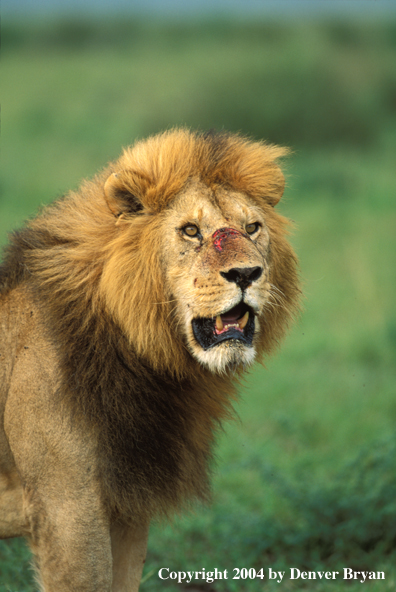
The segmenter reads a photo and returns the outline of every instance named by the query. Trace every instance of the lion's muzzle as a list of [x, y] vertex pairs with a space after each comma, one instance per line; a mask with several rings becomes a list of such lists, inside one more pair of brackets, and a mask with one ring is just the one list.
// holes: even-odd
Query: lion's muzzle
[[[223, 227], [215, 231], [212, 236], [212, 245], [209, 249], [206, 261], [210, 263], [212, 269], [217, 268], [219, 274], [223, 279], [239, 288], [239, 302], [224, 310], [204, 317], [195, 317], [192, 321], [193, 332], [196, 340], [204, 350], [206, 350], [226, 341], [252, 346], [253, 338], [255, 331], [255, 311], [245, 300], [245, 294], [248, 288], [263, 276], [264, 268], [261, 264], [262, 260], [253, 242], [248, 235], [234, 228]], [[229, 290], [224, 286], [225, 293], [230, 294]], [[237, 295], [233, 292], [233, 298]], [[215, 308], [219, 309], [219, 303]]]

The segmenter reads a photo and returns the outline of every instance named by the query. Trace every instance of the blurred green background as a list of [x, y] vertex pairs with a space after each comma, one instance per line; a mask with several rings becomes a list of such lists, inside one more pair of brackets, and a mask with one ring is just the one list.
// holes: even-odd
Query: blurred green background
[[[304, 293], [304, 312], [276, 356], [251, 372], [242, 389], [237, 418], [219, 437], [211, 508], [198, 508], [169, 525], [153, 525], [142, 590], [181, 590], [181, 585], [158, 581], [158, 568], [167, 567], [173, 570], [228, 569], [231, 579], [235, 568], [287, 570], [282, 584], [259, 579], [217, 581], [193, 590], [321, 590], [336, 589], [360, 590], [362, 583], [289, 580], [289, 568], [385, 571], [386, 580], [368, 582], [371, 592], [396, 590], [396, 315], [395, 308], [396, 266], [396, 19], [277, 20], [217, 18], [191, 20], [116, 18], [8, 19], [3, 25], [3, 102], [0, 243], [6, 242], [6, 232], [17, 227], [40, 206], [79, 184], [134, 140], [175, 125], [231, 130], [291, 147], [294, 153], [286, 163], [287, 188], [279, 209], [296, 222], [292, 241], [300, 258]], [[0, 541], [0, 591], [29, 592], [35, 589], [27, 550], [22, 540]]]

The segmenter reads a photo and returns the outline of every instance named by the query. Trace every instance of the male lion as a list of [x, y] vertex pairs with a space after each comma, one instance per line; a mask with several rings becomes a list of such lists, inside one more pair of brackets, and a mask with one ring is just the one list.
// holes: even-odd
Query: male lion
[[208, 466], [216, 427], [229, 414], [234, 393], [233, 378], [276, 345], [297, 307], [299, 293], [294, 253], [285, 238], [287, 221], [273, 210], [282, 195], [285, 180], [276, 162], [286, 150], [230, 134], [194, 133], [181, 128], [138, 142], [91, 181], [84, 181], [78, 190], [55, 202], [11, 237], [0, 272], [1, 381], [0, 390], [0, 537], [26, 536], [35, 555], [41, 586], [47, 592], [120, 592], [137, 591], [145, 557], [149, 522], [153, 516], [170, 514], [188, 501], [208, 498]]

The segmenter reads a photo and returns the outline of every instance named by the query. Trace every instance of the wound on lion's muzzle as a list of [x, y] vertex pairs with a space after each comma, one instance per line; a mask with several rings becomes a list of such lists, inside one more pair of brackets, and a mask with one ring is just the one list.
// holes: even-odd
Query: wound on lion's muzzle
[[224, 247], [224, 242], [229, 239], [236, 238], [239, 236], [245, 236], [241, 232], [235, 229], [231, 228], [220, 228], [213, 233], [212, 237], [214, 246], [217, 251], [222, 251]]

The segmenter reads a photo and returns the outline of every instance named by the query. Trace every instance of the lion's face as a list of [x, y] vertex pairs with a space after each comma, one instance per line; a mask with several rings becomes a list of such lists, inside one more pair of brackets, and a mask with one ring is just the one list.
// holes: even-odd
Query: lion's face
[[129, 339], [132, 350], [155, 370], [180, 377], [201, 376], [202, 368], [218, 373], [239, 369], [270, 353], [279, 341], [298, 307], [299, 294], [296, 258], [287, 240], [287, 220], [274, 210], [284, 190], [284, 177], [276, 161], [285, 154], [285, 149], [245, 140], [229, 134], [193, 134], [185, 130], [175, 130], [152, 138], [131, 148], [113, 166], [101, 189], [101, 202], [107, 222], [106, 241], [102, 234], [100, 280], [98, 297]]
[[269, 270], [268, 260], [270, 240], [264, 217], [264, 212], [246, 196], [238, 192], [221, 188], [214, 192], [200, 181], [190, 184], [173, 202], [164, 215], [164, 255], [168, 298], [174, 305], [176, 324], [184, 339], [191, 354], [201, 363], [214, 372], [220, 372], [243, 365], [251, 365], [255, 356], [255, 343], [260, 330], [259, 319], [263, 312], [270, 295]]

